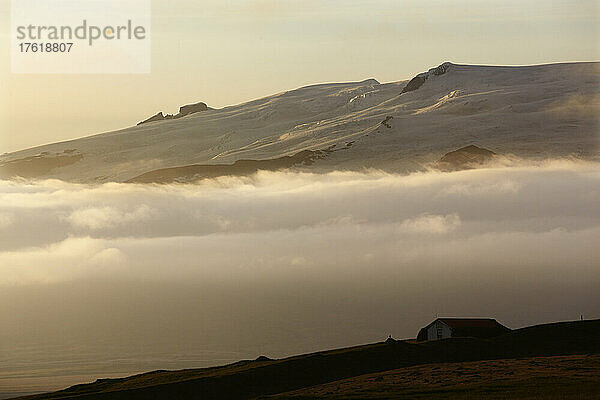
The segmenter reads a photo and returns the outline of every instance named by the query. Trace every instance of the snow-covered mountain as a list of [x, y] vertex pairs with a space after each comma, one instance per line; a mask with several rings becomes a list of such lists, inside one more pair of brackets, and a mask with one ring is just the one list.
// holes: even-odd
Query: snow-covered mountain
[[[222, 173], [236, 173], [229, 167], [239, 160], [286, 160], [272, 165], [316, 170], [377, 168], [397, 172], [418, 170], [449, 152], [468, 145], [476, 145], [499, 154], [510, 153], [523, 158], [541, 158], [574, 155], [599, 160], [600, 62], [513, 67], [460, 65], [445, 63], [409, 80], [382, 84], [374, 79], [349, 83], [320, 84], [288, 91], [246, 103], [219, 109], [208, 109], [175, 118], [146, 123], [116, 131], [33, 148], [0, 156], [0, 176], [50, 177], [82, 182], [127, 181], [152, 171], [195, 164], [205, 166], [227, 164]], [[171, 169], [169, 173], [176, 180], [179, 169]]]

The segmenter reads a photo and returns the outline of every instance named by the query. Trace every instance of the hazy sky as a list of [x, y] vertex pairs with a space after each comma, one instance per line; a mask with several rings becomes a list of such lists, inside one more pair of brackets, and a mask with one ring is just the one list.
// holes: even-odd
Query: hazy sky
[[159, 111], [176, 112], [181, 104], [199, 101], [218, 107], [233, 104], [311, 83], [358, 80], [373, 77], [381, 81], [403, 80], [444, 61], [489, 64], [526, 64], [599, 59], [599, 2], [595, 0], [476, 1], [386, 0], [373, 1], [341, 0], [320, 1], [302, 0], [153, 0], [152, 37], [152, 73], [145, 75], [11, 75], [8, 57], [10, 1], [0, 3], [0, 153], [41, 144], [129, 126]]
[[103, 377], [161, 368], [180, 368], [222, 364], [263, 354], [274, 357], [383, 340], [390, 333], [398, 338], [412, 337], [436, 315], [493, 317], [513, 328], [539, 323], [600, 317], [600, 251], [597, 244], [600, 233], [600, 171], [597, 164], [554, 162], [540, 166], [464, 171], [450, 174], [428, 173], [401, 176], [382, 173], [332, 173], [323, 175], [264, 172], [250, 178], [223, 178], [194, 185], [150, 186], [109, 183], [95, 187], [52, 181], [29, 183], [0, 180], [0, 292], [7, 301], [0, 302], [0, 391], [35, 384], [40, 391]]

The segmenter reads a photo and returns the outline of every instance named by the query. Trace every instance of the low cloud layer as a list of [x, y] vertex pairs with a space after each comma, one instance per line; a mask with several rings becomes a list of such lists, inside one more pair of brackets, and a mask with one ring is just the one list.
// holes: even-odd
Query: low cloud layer
[[275, 356], [384, 338], [388, 332], [400, 337], [412, 336], [435, 315], [495, 316], [512, 327], [539, 322], [600, 316], [600, 246], [600, 167], [596, 164], [557, 162], [544, 165], [403, 176], [380, 173], [333, 173], [322, 175], [291, 173], [263, 173], [247, 178], [224, 178], [191, 185], [155, 186], [116, 184], [85, 186], [56, 181], [0, 183], [0, 289], [13, 300], [0, 306], [0, 319], [4, 322], [3, 343], [37, 343], [40, 337], [60, 343], [71, 332], [70, 340], [94, 343], [99, 339], [127, 343], [143, 338], [156, 349], [171, 351], [175, 342], [190, 355], [210, 342], [217, 350], [237, 350], [232, 359], [261, 350]]
[[173, 279], [199, 274], [217, 279], [221, 274], [267, 272], [265, 280], [295, 275], [310, 277], [315, 271], [297, 270], [300, 258], [326, 276], [331, 271], [362, 269], [365, 258], [377, 263], [378, 268], [416, 269], [439, 262], [439, 252], [449, 251], [442, 256], [444, 264], [463, 268], [487, 266], [504, 269], [521, 266], [524, 261], [548, 268], [566, 262], [578, 264], [600, 261], [592, 239], [600, 226], [600, 180], [597, 165], [560, 163], [539, 167], [477, 170], [450, 174], [431, 173], [402, 176], [379, 173], [333, 173], [325, 175], [281, 173], [261, 173], [250, 178], [224, 178], [194, 185], [156, 186], [117, 184], [85, 186], [53, 181], [34, 183], [0, 182], [0, 263], [2, 270], [0, 285], [63, 281], [106, 273], [146, 279]]

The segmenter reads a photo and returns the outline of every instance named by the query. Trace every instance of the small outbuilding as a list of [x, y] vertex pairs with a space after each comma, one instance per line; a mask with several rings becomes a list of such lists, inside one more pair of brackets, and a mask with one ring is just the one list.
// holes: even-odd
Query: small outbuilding
[[497, 336], [511, 331], [511, 329], [501, 324], [494, 319], [488, 318], [438, 318], [420, 330], [416, 338], [420, 341], [433, 340], [454, 337], [468, 337], [487, 338]]

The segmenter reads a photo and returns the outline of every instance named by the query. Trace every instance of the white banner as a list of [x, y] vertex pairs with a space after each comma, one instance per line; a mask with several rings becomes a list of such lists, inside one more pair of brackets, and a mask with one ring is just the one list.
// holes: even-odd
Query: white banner
[[151, 7], [150, 0], [12, 0], [11, 17], [11, 64], [13, 73], [149, 73], [151, 68], [151, 42], [150, 37]]

